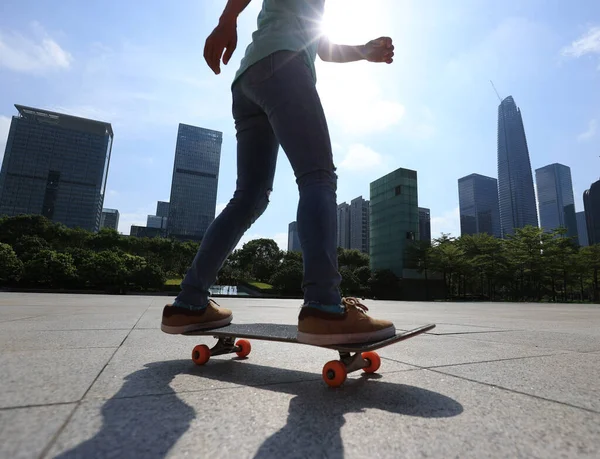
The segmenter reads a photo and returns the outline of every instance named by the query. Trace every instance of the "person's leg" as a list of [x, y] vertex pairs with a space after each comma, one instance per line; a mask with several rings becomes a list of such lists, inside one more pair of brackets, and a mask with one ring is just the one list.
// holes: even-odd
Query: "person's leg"
[[342, 303], [339, 288], [341, 277], [338, 271], [336, 239], [337, 229], [336, 176], [327, 124], [322, 107], [308, 68], [304, 62], [303, 57], [283, 50], [270, 56], [271, 76], [259, 80], [250, 78], [243, 80], [241, 86], [247, 96], [259, 105], [268, 115], [270, 123], [290, 162], [294, 171], [300, 195], [297, 214], [298, 231], [303, 255], [304, 271], [303, 287], [305, 303], [315, 303], [323, 305], [338, 306]]
[[233, 113], [235, 121], [237, 142], [237, 180], [234, 195], [226, 207], [209, 226], [194, 260], [181, 285], [182, 289], [172, 306], [165, 307], [163, 314], [162, 330], [168, 333], [181, 333], [203, 328], [211, 328], [228, 324], [232, 318], [231, 311], [219, 307], [213, 302], [209, 302], [209, 288], [215, 283], [218, 272], [226, 259], [236, 246], [244, 233], [265, 210], [269, 201], [269, 195], [272, 189], [279, 145], [271, 127], [267, 116], [258, 106], [244, 96], [237, 83], [233, 89]]
[[209, 289], [215, 282], [218, 272], [245, 232], [264, 211], [268, 204], [273, 182], [279, 145], [266, 115], [260, 108], [241, 94], [237, 84], [233, 89], [233, 112], [235, 121], [237, 142], [237, 180], [234, 195], [225, 208], [208, 228], [197, 254], [182, 283], [182, 290], [178, 296], [177, 301], [196, 306], [203, 307], [208, 303]]
[[300, 195], [297, 218], [304, 263], [304, 304], [298, 317], [298, 341], [311, 344], [324, 345], [374, 341], [395, 335], [395, 327], [391, 322], [375, 319], [366, 315], [366, 307], [353, 298], [340, 298], [339, 286], [341, 277], [338, 271], [336, 242], [337, 226], [336, 184], [337, 184], [328, 129], [323, 109], [310, 72], [301, 55], [283, 51], [270, 56], [270, 77], [258, 80], [244, 79], [241, 86], [247, 96], [264, 110], [277, 137], [288, 157], [295, 173]]

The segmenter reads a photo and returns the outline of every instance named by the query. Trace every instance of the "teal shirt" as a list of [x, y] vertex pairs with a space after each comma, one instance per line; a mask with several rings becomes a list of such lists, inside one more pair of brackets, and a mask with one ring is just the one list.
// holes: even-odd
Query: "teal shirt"
[[323, 14], [325, 0], [264, 0], [262, 8], [257, 20], [257, 29], [252, 36], [252, 41], [247, 48], [239, 69], [234, 78], [234, 83], [241, 74], [253, 64], [275, 52], [285, 50], [290, 51], [303, 52], [307, 63], [316, 82], [315, 63], [318, 45], [321, 33], [321, 21]]

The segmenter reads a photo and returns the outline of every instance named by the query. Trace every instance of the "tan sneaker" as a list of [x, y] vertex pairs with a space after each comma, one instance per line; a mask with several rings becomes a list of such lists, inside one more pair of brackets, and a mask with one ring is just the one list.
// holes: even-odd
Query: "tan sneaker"
[[161, 330], [166, 333], [173, 334], [180, 334], [197, 330], [201, 330], [222, 327], [229, 324], [232, 320], [232, 311], [228, 309], [220, 307], [215, 301], [209, 299], [209, 304], [205, 309], [199, 310], [193, 310], [168, 304], [164, 307], [161, 326]]
[[318, 345], [330, 345], [371, 342], [385, 339], [394, 336], [396, 332], [394, 324], [388, 321], [374, 319], [366, 314], [368, 308], [360, 303], [357, 298], [343, 298], [342, 302], [346, 311], [342, 314], [328, 313], [312, 307], [303, 307], [299, 315], [297, 340], [302, 343]]

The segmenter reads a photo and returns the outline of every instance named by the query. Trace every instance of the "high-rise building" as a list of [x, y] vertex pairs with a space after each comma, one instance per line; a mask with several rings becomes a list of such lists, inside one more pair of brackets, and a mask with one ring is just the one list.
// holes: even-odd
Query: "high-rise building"
[[149, 238], [164, 237], [165, 235], [165, 231], [159, 228], [131, 225], [130, 232], [130, 236], [137, 237], [145, 237]]
[[578, 238], [579, 245], [583, 247], [589, 245], [586, 221], [585, 211], [581, 211], [576, 213], [577, 226]]
[[301, 247], [298, 233], [297, 222], [296, 221], [289, 223], [288, 230], [288, 245], [287, 250], [291, 252], [294, 251], [301, 252]]
[[169, 208], [169, 202], [158, 201], [157, 204], [156, 216], [167, 218], [168, 218]]
[[0, 215], [40, 214], [53, 221], [62, 223], [69, 227], [78, 227], [90, 231], [97, 231], [100, 225], [113, 139], [112, 126], [107, 123], [20, 105], [15, 105], [19, 115], [12, 117], [0, 177]]
[[577, 224], [575, 214], [575, 210], [573, 190], [570, 167], [561, 164], [555, 163], [535, 170], [538, 202], [540, 221], [540, 225], [546, 232], [550, 232], [561, 227], [567, 229], [567, 237], [577, 238]]
[[370, 261], [372, 270], [391, 269], [397, 276], [402, 277], [406, 259], [406, 248], [409, 242], [416, 239], [419, 229], [417, 171], [400, 168], [370, 184]]
[[350, 245], [351, 220], [350, 219], [351, 209], [350, 205], [344, 202], [338, 205], [337, 210], [337, 246], [342, 248], [349, 249]]
[[471, 235], [485, 233], [497, 237], [501, 237], [500, 224], [500, 218], [497, 180], [494, 178], [477, 174], [471, 174], [458, 180], [461, 235]]
[[100, 226], [100, 228], [110, 228], [118, 231], [119, 216], [120, 215], [117, 209], [113, 209], [103, 208], [102, 211]]
[[588, 190], [585, 191], [583, 197], [589, 246], [600, 243], [600, 180], [593, 183]]
[[215, 216], [222, 136], [221, 132], [211, 130], [180, 123], [178, 131], [168, 216], [167, 229], [169, 236], [184, 240], [201, 240]]
[[350, 206], [350, 249], [356, 249], [364, 253], [369, 253], [369, 201], [362, 198], [362, 196], [359, 196], [351, 201]]
[[155, 215], [148, 215], [147, 218], [147, 225], [145, 225], [149, 228], [157, 228], [166, 230], [167, 226], [167, 219], [166, 217], [162, 217]]
[[502, 238], [512, 234], [515, 228], [521, 228], [529, 225], [537, 227], [538, 221], [532, 173], [529, 154], [521, 112], [514, 101], [511, 95], [500, 102], [498, 109], [498, 120], [497, 143], [499, 206]]
[[419, 219], [419, 240], [424, 242], [431, 243], [431, 224], [430, 209], [418, 207]]

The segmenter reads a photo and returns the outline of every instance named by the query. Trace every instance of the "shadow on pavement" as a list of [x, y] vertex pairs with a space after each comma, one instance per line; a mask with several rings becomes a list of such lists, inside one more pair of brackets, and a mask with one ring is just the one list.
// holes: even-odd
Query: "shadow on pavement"
[[[453, 399], [439, 393], [412, 386], [385, 382], [385, 375], [364, 375], [358, 378], [349, 378], [341, 389], [332, 389], [325, 386], [318, 373], [314, 373], [269, 367], [233, 360], [214, 360], [202, 367], [197, 367], [187, 359], [146, 364], [145, 368], [129, 375], [119, 392], [102, 406], [103, 425], [100, 431], [92, 438], [56, 457], [60, 458], [101, 457], [128, 457], [163, 458], [186, 431], [195, 417], [194, 409], [182, 401], [169, 386], [172, 379], [179, 374], [189, 374], [202, 378], [253, 387], [258, 389], [294, 395], [289, 404], [287, 422], [281, 429], [265, 440], [256, 453], [255, 458], [290, 457], [323, 457], [344, 458], [344, 447], [341, 436], [341, 429], [345, 422], [345, 414], [363, 412], [367, 409], [376, 409], [400, 415], [430, 418], [453, 417], [463, 412], [462, 405]], [[356, 441], [369, 442], [370, 433], [365, 431], [365, 436]], [[372, 433], [379, 427], [374, 424]], [[138, 394], [161, 394], [156, 396]], [[271, 379], [268, 375], [277, 375]]]

